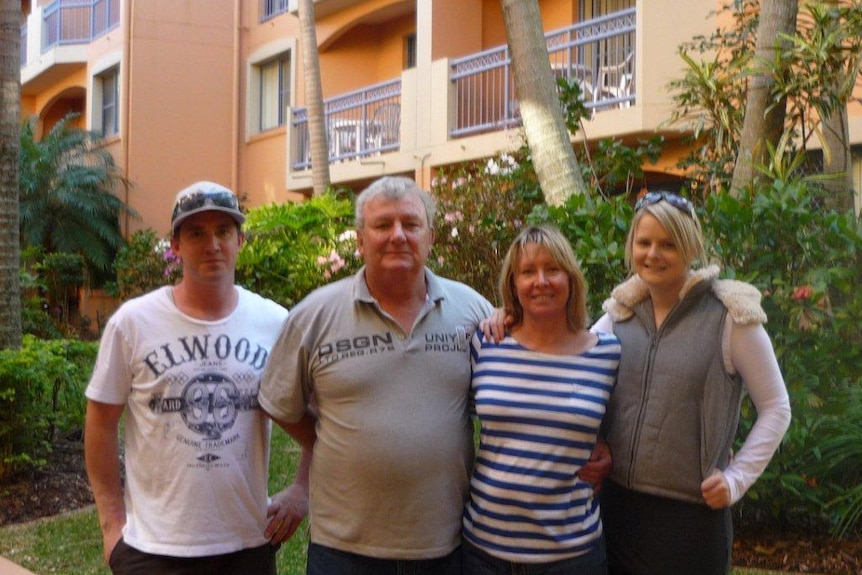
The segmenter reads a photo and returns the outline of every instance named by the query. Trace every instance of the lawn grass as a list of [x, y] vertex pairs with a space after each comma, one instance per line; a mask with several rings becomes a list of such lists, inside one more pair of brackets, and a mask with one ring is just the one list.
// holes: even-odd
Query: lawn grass
[[[0, 555], [40, 575], [54, 574], [67, 575], [111, 575], [102, 558], [102, 541], [95, 509], [91, 507], [82, 510], [25, 524], [0, 527]], [[288, 478], [292, 478], [299, 451], [295, 445], [279, 428], [273, 432], [273, 444], [270, 479], [270, 491], [275, 492], [287, 485]], [[305, 571], [305, 552], [307, 544], [307, 532], [304, 524], [297, 533], [278, 553], [278, 571], [280, 575], [302, 575]], [[732, 575], [791, 575], [787, 573], [756, 570], [733, 569]]]
[[[0, 555], [40, 575], [54, 574], [67, 575], [111, 575], [102, 558], [102, 539], [95, 508], [90, 507], [85, 509], [20, 525], [13, 525], [0, 528]], [[285, 487], [292, 478], [299, 451], [295, 444], [279, 429], [274, 429], [269, 492], [275, 492]], [[307, 544], [305, 522], [295, 536], [282, 547], [278, 554], [278, 571], [280, 575], [300, 575], [305, 573], [305, 552]]]

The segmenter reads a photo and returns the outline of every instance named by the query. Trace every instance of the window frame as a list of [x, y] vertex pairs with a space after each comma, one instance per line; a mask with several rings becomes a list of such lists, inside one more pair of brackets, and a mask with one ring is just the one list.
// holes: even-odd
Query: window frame
[[417, 67], [418, 51], [417, 36], [416, 32], [413, 32], [404, 36], [404, 56], [403, 69], [411, 69]]
[[[120, 71], [118, 67], [114, 67], [106, 70], [96, 76], [98, 79], [101, 90], [101, 100], [99, 103], [100, 114], [101, 120], [99, 128], [99, 132], [105, 138], [118, 135], [120, 132]], [[105, 89], [107, 85], [110, 89]]]
[[287, 108], [295, 106], [296, 94], [296, 52], [298, 40], [294, 38], [283, 38], [265, 44], [249, 55], [245, 62], [246, 76], [246, 97], [244, 101], [245, 115], [245, 130], [246, 138], [251, 138], [259, 134], [279, 131], [277, 126], [264, 130], [260, 127], [265, 125], [261, 105], [265, 97], [262, 93], [263, 81], [261, 77], [263, 73], [263, 66], [278, 60], [290, 59], [290, 69], [282, 65], [280, 92], [282, 101], [282, 107], [281, 112], [284, 129], [289, 127], [292, 119]]
[[[291, 89], [292, 55], [289, 50], [255, 65], [258, 71], [258, 105], [257, 132], [264, 132], [284, 126], [287, 122], [287, 109], [291, 103]], [[274, 105], [274, 109], [269, 108]]]

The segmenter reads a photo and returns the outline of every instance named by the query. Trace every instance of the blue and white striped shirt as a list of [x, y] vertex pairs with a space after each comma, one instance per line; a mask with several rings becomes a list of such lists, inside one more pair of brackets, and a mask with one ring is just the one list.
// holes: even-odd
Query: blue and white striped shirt
[[510, 336], [498, 344], [486, 341], [478, 331], [471, 343], [472, 389], [475, 411], [481, 425], [480, 443], [464, 514], [463, 535], [474, 544], [495, 557], [518, 563], [544, 563], [574, 557], [589, 551], [602, 535], [598, 501], [591, 485], [576, 476], [589, 458], [616, 378], [621, 346], [615, 335], [600, 333], [595, 347], [577, 355], [556, 355], [528, 350]]

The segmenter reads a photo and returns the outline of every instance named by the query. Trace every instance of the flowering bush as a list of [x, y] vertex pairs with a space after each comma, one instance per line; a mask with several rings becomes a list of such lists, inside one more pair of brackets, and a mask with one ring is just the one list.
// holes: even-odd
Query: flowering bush
[[502, 154], [483, 162], [469, 162], [440, 170], [432, 182], [431, 191], [439, 204], [434, 249], [428, 265], [437, 273], [468, 284], [493, 302], [497, 301], [496, 288], [501, 262], [509, 245], [526, 221], [533, 208], [543, 200], [535, 175], [527, 158], [520, 154]]
[[107, 286], [109, 293], [123, 300], [141, 295], [161, 286], [175, 284], [183, 274], [180, 258], [170, 250], [170, 244], [168, 238], [158, 238], [154, 230], [148, 229], [133, 233], [126, 245], [120, 249], [114, 262], [114, 269], [117, 277], [116, 284]]
[[323, 278], [328, 281], [344, 275], [348, 272], [352, 273], [356, 269], [359, 258], [356, 247], [356, 231], [351, 229], [343, 232], [336, 238], [337, 242], [336, 247], [332, 248], [329, 254], [317, 257], [317, 263], [323, 271]]
[[180, 257], [171, 250], [170, 242], [166, 237], [158, 241], [154, 247], [154, 252], [161, 255], [165, 265], [163, 275], [169, 283], [175, 283], [181, 275], [182, 271], [182, 261]]
[[245, 227], [246, 241], [239, 253], [237, 264], [237, 278], [239, 283], [288, 307], [292, 307], [311, 291], [322, 284], [348, 276], [358, 270], [361, 264], [357, 252], [353, 220], [353, 201], [330, 192], [299, 203], [272, 204], [258, 207], [248, 212]]

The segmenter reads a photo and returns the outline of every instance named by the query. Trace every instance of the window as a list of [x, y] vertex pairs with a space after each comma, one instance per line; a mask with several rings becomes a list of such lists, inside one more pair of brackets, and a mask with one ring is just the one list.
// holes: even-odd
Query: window
[[258, 128], [262, 131], [281, 126], [286, 123], [286, 110], [290, 103], [290, 57], [288, 53], [259, 65], [260, 120]]
[[416, 34], [414, 33], [406, 36], [404, 40], [404, 68], [408, 69], [416, 67], [417, 57], [417, 41]]
[[261, 0], [260, 11], [261, 11], [260, 20], [263, 21], [270, 19], [279, 14], [284, 13], [288, 10], [288, 0]]
[[113, 68], [97, 76], [97, 83], [100, 88], [101, 94], [101, 129], [100, 131], [103, 136], [109, 136], [118, 134], [119, 119], [118, 107], [119, 97], [119, 73], [117, 68]]

